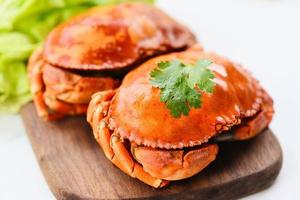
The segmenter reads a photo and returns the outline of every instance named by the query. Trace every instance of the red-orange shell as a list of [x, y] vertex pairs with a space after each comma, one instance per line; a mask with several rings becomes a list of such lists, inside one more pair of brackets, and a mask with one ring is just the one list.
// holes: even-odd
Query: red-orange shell
[[44, 54], [46, 60], [53, 65], [65, 68], [98, 70], [107, 69], [123, 68], [142, 61], [147, 57], [157, 54], [187, 47], [195, 42], [195, 37], [186, 27], [178, 23], [163, 12], [157, 8], [151, 5], [139, 3], [125, 3], [116, 6], [98, 7], [92, 9], [78, 16], [71, 19], [55, 28], [49, 35], [45, 43]]
[[[221, 131], [220, 127], [225, 124], [229, 128], [239, 123], [243, 118], [253, 116], [260, 110], [263, 97], [267, 95], [254, 78], [240, 66], [227, 60], [213, 53], [206, 53], [197, 48], [193, 48], [183, 52], [174, 53], [154, 58], [145, 63], [127, 75], [112, 101], [110, 112], [110, 124], [123, 138], [127, 138], [131, 141], [136, 143], [155, 148], [180, 148], [198, 145], [208, 141], [209, 138]], [[201, 108], [197, 109], [191, 109], [189, 115], [176, 118], [170, 115], [170, 110], [167, 109], [165, 104], [160, 101], [160, 90], [153, 87], [149, 81], [150, 76], [149, 73], [159, 62], [178, 59], [186, 63], [192, 63], [203, 58], [209, 59], [214, 62], [209, 68], [213, 71], [216, 77], [214, 80], [216, 84], [213, 94], [208, 94], [204, 93], [202, 97], [203, 102]]]

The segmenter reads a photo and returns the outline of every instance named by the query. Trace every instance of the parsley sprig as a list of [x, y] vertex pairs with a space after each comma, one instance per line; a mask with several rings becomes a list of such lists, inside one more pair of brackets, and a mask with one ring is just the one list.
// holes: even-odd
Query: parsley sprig
[[212, 64], [212, 61], [207, 59], [200, 59], [194, 64], [185, 64], [178, 60], [167, 61], [158, 63], [156, 68], [153, 69], [150, 74], [150, 80], [151, 84], [155, 87], [160, 88], [161, 91], [160, 96], [160, 100], [166, 104], [167, 108], [171, 111], [171, 115], [175, 117], [175, 118], [179, 118], [182, 114], [187, 116], [191, 108], [200, 108], [202, 104], [201, 96], [200, 90], [206, 93], [212, 93], [214, 88], [215, 84], [213, 80], [215, 76], [212, 71], [207, 68], [208, 66]]

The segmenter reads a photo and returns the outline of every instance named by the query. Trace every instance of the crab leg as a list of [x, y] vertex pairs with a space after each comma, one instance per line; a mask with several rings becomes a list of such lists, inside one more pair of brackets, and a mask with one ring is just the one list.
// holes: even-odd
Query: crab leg
[[44, 62], [42, 58], [42, 50], [38, 49], [32, 56], [29, 61], [29, 65], [28, 69], [29, 73], [29, 79], [31, 83], [31, 91], [33, 94], [33, 98], [35, 106], [36, 106], [38, 115], [43, 118], [47, 120], [52, 120], [57, 119], [62, 117], [63, 115], [59, 113], [55, 113], [51, 114], [50, 115], [48, 107], [45, 102], [43, 97], [45, 86], [43, 81], [42, 72], [43, 67], [45, 63]]
[[245, 124], [240, 126], [239, 128], [235, 130], [233, 136], [235, 140], [244, 140], [249, 139], [255, 136], [261, 132], [269, 123], [271, 119], [270, 120], [267, 116], [269, 115], [265, 112], [261, 112], [253, 119], [247, 121]]
[[119, 81], [113, 78], [107, 77], [86, 77], [57, 68], [46, 62], [43, 57], [43, 49], [39, 49], [34, 52], [30, 58], [28, 66], [29, 77], [31, 88], [30, 88], [33, 95], [33, 99], [39, 116], [47, 120], [53, 120], [61, 118], [67, 115], [78, 115], [86, 113], [90, 96], [96, 91], [118, 87]]
[[266, 127], [267, 127], [270, 122], [271, 122], [274, 111], [272, 106], [273, 102], [267, 94], [266, 96], [264, 91], [262, 91], [263, 95], [263, 98], [261, 110], [258, 114], [250, 119], [247, 119], [241, 124], [237, 127], [225, 134], [221, 134], [214, 138], [214, 140], [219, 142], [222, 141], [246, 140], [256, 136], [258, 134]]
[[86, 76], [78, 74], [53, 66], [50, 64], [45, 64], [43, 68], [43, 81], [45, 85], [45, 93], [51, 96], [55, 97], [55, 99], [68, 103], [73, 104], [88, 104], [90, 101], [93, 94], [99, 91], [104, 91], [112, 89], [118, 86], [120, 80], [110, 77], [98, 77]]
[[124, 142], [117, 136], [112, 134], [111, 139], [111, 145], [110, 145], [114, 152], [114, 156], [112, 160], [111, 161], [116, 165], [124, 172], [132, 177], [137, 178], [145, 183], [154, 187], [157, 188], [163, 187], [164, 185], [168, 184], [169, 181], [164, 180], [162, 179], [156, 178], [152, 176], [147, 172], [143, 169], [143, 167], [134, 160], [129, 152], [124, 145]]
[[116, 92], [113, 90], [108, 90], [110, 91], [99, 92], [95, 93], [92, 97], [92, 99], [90, 102], [87, 113], [87, 120], [90, 124], [92, 127], [93, 133], [95, 138], [100, 145], [103, 150], [106, 157], [110, 160], [112, 160], [114, 156], [114, 152], [108, 144], [110, 144], [110, 140], [111, 136], [110, 130], [106, 127], [106, 123], [103, 119], [106, 117], [107, 113], [108, 107], [103, 105], [107, 104], [114, 94]]
[[[110, 105], [109, 100], [111, 100], [115, 93], [115, 90], [106, 90], [108, 91], [103, 91], [95, 93], [92, 97], [88, 107], [87, 114], [87, 120], [91, 125], [94, 131], [98, 129], [98, 124], [101, 125], [101, 123], [99, 123], [107, 114], [107, 113], [109, 106]], [[94, 132], [94, 134], [96, 138], [96, 134]], [[101, 122], [104, 123], [104, 122], [105, 121]]]
[[124, 141], [119, 138], [116, 134], [111, 134], [111, 132], [107, 126], [107, 112], [109, 107], [107, 103], [114, 95], [115, 91], [107, 91], [103, 92], [96, 93], [93, 97], [88, 110], [87, 120], [92, 126], [97, 128], [93, 129], [95, 138], [102, 148], [106, 157], [124, 172], [129, 175], [133, 177], [137, 178], [147, 184], [157, 188], [165, 186], [169, 181], [155, 178], [145, 171], [144, 171], [143, 167], [134, 160], [124, 144]]
[[272, 99], [268, 96], [264, 90], [261, 91], [262, 101], [261, 110], [258, 114], [258, 115], [253, 118], [246, 120], [246, 123], [241, 125], [236, 129], [235, 129], [233, 133], [235, 141], [236, 140], [244, 140], [249, 139], [255, 136], [261, 132], [265, 127], [267, 127], [270, 122], [271, 122], [274, 111], [273, 108], [273, 103]]
[[46, 93], [43, 94], [43, 99], [48, 108], [49, 109], [61, 114], [62, 116], [69, 115], [78, 115], [85, 114], [87, 110], [88, 104], [74, 104], [68, 103], [58, 100], [54, 97], [52, 97]]

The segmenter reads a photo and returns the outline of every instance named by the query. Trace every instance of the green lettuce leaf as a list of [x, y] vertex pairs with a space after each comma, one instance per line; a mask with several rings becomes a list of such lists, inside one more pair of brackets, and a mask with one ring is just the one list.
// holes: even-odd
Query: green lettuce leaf
[[17, 112], [23, 104], [31, 100], [31, 95], [29, 91], [29, 86], [26, 74], [26, 66], [24, 62], [0, 60], [0, 103], [1, 101], [0, 108], [0, 112]]

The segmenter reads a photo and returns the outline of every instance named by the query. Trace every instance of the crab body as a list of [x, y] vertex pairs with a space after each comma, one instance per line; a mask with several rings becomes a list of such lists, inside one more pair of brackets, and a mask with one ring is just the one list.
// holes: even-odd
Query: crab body
[[39, 115], [47, 119], [55, 119], [67, 115], [85, 114], [88, 103], [92, 94], [98, 91], [103, 91], [116, 88], [119, 85], [120, 79], [125, 73], [150, 57], [172, 51], [180, 50], [190, 46], [195, 42], [195, 37], [188, 29], [177, 22], [155, 7], [150, 5], [138, 3], [126, 3], [114, 6], [102, 7], [97, 7], [71, 19], [55, 28], [48, 36], [42, 49], [38, 49], [31, 57], [29, 63], [29, 76], [31, 84], [31, 88]]
[[[239, 65], [231, 62], [213, 53], [205, 53], [197, 45], [185, 51], [169, 54], [151, 59], [126, 75], [120, 87], [116, 90], [95, 93], [92, 98], [88, 110], [87, 120], [91, 125], [96, 139], [102, 148], [107, 158], [126, 173], [154, 187], [163, 187], [170, 181], [178, 180], [190, 177], [198, 173], [215, 159], [218, 152], [218, 146], [212, 142], [226, 140], [239, 140], [248, 139], [255, 136], [270, 123], [273, 113], [272, 99], [252, 76]], [[184, 62], [191, 63], [203, 58], [212, 60], [213, 64], [209, 67], [215, 75], [214, 81], [216, 85], [212, 94], [202, 93], [202, 102], [202, 108], [193, 108], [188, 115], [175, 119], [160, 98], [160, 90], [150, 84], [150, 72], [159, 62], [178, 59]]]

